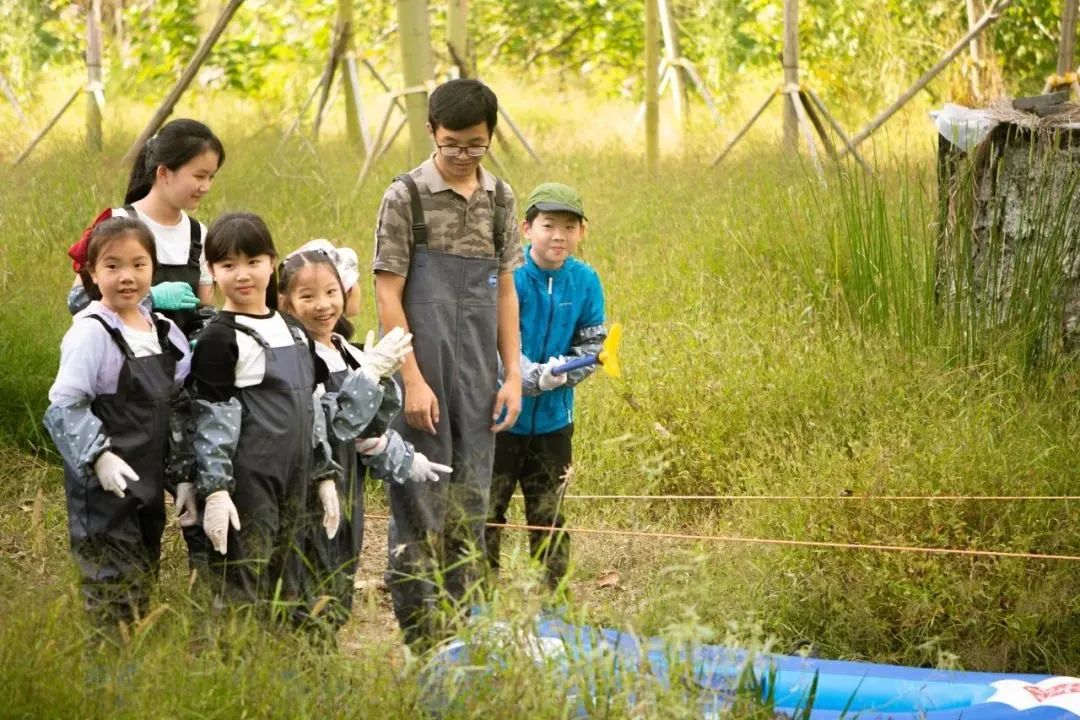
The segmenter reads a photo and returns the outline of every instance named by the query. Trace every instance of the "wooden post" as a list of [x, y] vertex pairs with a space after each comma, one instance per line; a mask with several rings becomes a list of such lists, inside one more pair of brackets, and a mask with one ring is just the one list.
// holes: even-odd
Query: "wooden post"
[[1056, 75], [1062, 76], [1075, 71], [1074, 51], [1076, 35], [1078, 0], [1063, 0], [1062, 11], [1061, 31], [1057, 64]]
[[710, 166], [714, 167], [720, 163], [723, 159], [749, 130], [757, 120], [764, 112], [773, 100], [781, 91], [778, 89], [772, 91], [762, 104], [760, 105], [750, 118], [712, 162]]
[[343, 50], [339, 60], [342, 65], [341, 70], [345, 83], [345, 112], [347, 141], [355, 150], [366, 150], [361, 126], [359, 96], [352, 84], [347, 65], [347, 60], [352, 57], [355, 51], [353, 18], [354, 8], [354, 0], [338, 0], [337, 9], [337, 25], [343, 36], [342, 46]]
[[658, 95], [659, 43], [658, 10], [657, 0], [645, 0], [645, 121], [646, 143], [646, 164], [648, 173], [652, 176], [657, 175], [659, 164], [659, 99]]
[[404, 97], [409, 127], [409, 163], [413, 166], [419, 165], [431, 154], [431, 144], [427, 131], [427, 92], [419, 89], [425, 86], [432, 76], [430, 34], [426, 0], [397, 0], [397, 9], [404, 83], [408, 92]]
[[101, 152], [103, 148], [102, 117], [102, 108], [100, 102], [103, 96], [101, 88], [102, 80], [102, 63], [101, 0], [90, 0], [87, 9], [87, 43], [86, 52], [87, 86], [86, 141], [88, 149], [94, 152]]
[[[784, 77], [784, 86], [788, 88], [799, 85], [799, 67], [798, 0], [784, 0], [784, 41], [782, 53], [782, 61]], [[783, 146], [787, 151], [796, 152], [798, 147], [798, 117], [790, 93], [785, 93], [783, 105]]]
[[12, 106], [20, 122], [25, 126], [29, 123], [22, 109], [14, 92], [6, 78], [2, 72], [0, 72], [0, 89], [4, 94], [8, 101]]
[[312, 135], [317, 140], [325, 110], [328, 103], [335, 78], [337, 68], [341, 61], [344, 50], [346, 38], [343, 27], [339, 24], [336, 28], [330, 54], [319, 82], [319, 86], [321, 91], [313, 122]]
[[932, 67], [923, 74], [915, 83], [887, 108], [871, 121], [851, 139], [849, 147], [839, 154], [841, 158], [864, 141], [931, 81], [958, 55], [967, 47], [971, 40], [996, 21], [1013, 0], [997, 0], [975, 26], [962, 38]]
[[469, 55], [467, 22], [468, 16], [468, 0], [448, 0], [448, 41], [452, 56], [457, 67], [457, 78], [469, 77], [468, 61]]
[[688, 113], [689, 109], [686, 76], [686, 70], [680, 65], [681, 55], [678, 33], [675, 24], [669, 0], [657, 0], [657, 7], [664, 46], [664, 56], [667, 64], [671, 69], [671, 85], [673, 101], [673, 106], [678, 127], [683, 130], [688, 121]]
[[183, 93], [193, 80], [199, 69], [208, 56], [217, 40], [224, 31], [229, 21], [242, 4], [244, 0], [229, 0], [210, 32], [198, 49], [177, 83], [123, 158], [125, 164], [131, 163], [149, 138], [159, 129], [172, 112]]

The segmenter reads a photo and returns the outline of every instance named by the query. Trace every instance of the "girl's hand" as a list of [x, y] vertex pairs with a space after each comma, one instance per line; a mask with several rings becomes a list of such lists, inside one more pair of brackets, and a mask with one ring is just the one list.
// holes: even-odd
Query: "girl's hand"
[[338, 531], [340, 523], [340, 505], [336, 487], [334, 480], [322, 480], [318, 486], [318, 492], [324, 511], [322, 523], [328, 538], [333, 539]]
[[128, 482], [135, 482], [140, 479], [136, 472], [119, 456], [109, 451], [104, 451], [97, 459], [94, 464], [94, 470], [101, 486], [106, 492], [109, 492], [123, 499]]
[[375, 344], [373, 331], [368, 331], [363, 349], [364, 358], [361, 363], [364, 368], [380, 378], [387, 378], [391, 376], [401, 368], [407, 355], [412, 352], [411, 333], [407, 333], [402, 327], [394, 327]]
[[203, 523], [204, 531], [216, 551], [223, 555], [227, 554], [227, 542], [229, 526], [238, 532], [241, 528], [237, 511], [228, 491], [220, 490], [213, 493], [207, 498], [204, 510]]

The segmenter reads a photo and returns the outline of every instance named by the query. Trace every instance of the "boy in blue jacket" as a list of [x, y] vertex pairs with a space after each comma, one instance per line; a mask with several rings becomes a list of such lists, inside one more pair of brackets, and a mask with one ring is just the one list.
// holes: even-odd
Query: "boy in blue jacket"
[[[551, 371], [572, 358], [598, 354], [606, 337], [604, 296], [597, 272], [573, 255], [586, 233], [586, 218], [581, 197], [575, 190], [561, 183], [544, 183], [536, 187], [528, 198], [522, 231], [529, 243], [525, 252], [525, 264], [513, 273], [519, 301], [522, 351], [521, 368], [523, 400], [521, 413], [509, 431], [497, 434], [489, 510], [489, 523], [506, 523], [506, 511], [516, 485], [520, 482], [525, 501], [527, 524], [551, 529], [529, 531], [530, 553], [544, 564], [548, 585], [554, 590], [567, 572], [570, 539], [561, 529], [565, 522], [560, 508], [566, 477], [572, 461], [573, 409], [574, 387], [596, 370], [596, 365], [556, 375]], [[497, 573], [500, 559], [500, 528], [487, 527], [485, 536], [489, 565]]]

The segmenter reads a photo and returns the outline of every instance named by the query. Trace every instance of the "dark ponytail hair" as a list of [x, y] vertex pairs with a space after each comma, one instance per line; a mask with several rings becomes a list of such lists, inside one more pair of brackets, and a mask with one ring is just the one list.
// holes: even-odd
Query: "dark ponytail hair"
[[340, 286], [343, 306], [343, 311], [332, 330], [347, 340], [351, 338], [354, 332], [353, 324], [344, 316], [344, 306], [347, 294], [335, 262], [335, 258], [323, 250], [309, 250], [302, 252], [296, 253], [288, 257], [280, 265], [277, 272], [278, 278], [278, 294], [288, 294], [292, 283], [299, 270], [310, 265], [321, 264], [331, 268]]
[[132, 167], [124, 203], [131, 204], [146, 197], [153, 186], [158, 166], [163, 165], [174, 172], [196, 157], [207, 151], [214, 151], [218, 156], [218, 168], [225, 163], [225, 151], [221, 142], [205, 124], [191, 119], [176, 119], [165, 124], [156, 135], [147, 140], [139, 152]]
[[93, 281], [91, 273], [98, 261], [102, 252], [112, 241], [125, 236], [131, 236], [142, 246], [151, 259], [152, 272], [156, 273], [158, 265], [155, 237], [147, 225], [137, 218], [117, 216], [103, 221], [94, 227], [87, 244], [86, 262], [79, 273], [88, 297], [92, 300], [100, 300], [102, 296], [100, 290]]
[[[251, 257], [262, 255], [270, 255], [273, 260], [278, 256], [269, 229], [261, 217], [249, 212], [230, 212], [219, 216], [209, 228], [204, 245], [204, 253], [208, 266], [223, 261], [229, 257], [241, 254]], [[275, 270], [266, 289], [266, 304], [271, 310], [276, 310], [278, 306], [277, 275]]]

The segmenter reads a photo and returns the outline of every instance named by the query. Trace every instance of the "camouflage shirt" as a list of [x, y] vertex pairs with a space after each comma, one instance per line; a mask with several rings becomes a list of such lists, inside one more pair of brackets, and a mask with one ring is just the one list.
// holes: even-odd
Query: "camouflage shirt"
[[[496, 177], [480, 167], [480, 185], [468, 199], [451, 189], [435, 167], [434, 156], [410, 172], [418, 187], [428, 229], [428, 245], [431, 251], [466, 257], [490, 257], [494, 256], [493, 201], [489, 195], [495, 191]], [[378, 214], [373, 270], [390, 272], [404, 277], [408, 276], [413, 239], [411, 230], [412, 216], [409, 193], [404, 183], [394, 181], [384, 194]], [[504, 183], [507, 202], [505, 240], [499, 263], [500, 273], [512, 272], [523, 264], [520, 231], [516, 217], [516, 200], [509, 184]]]

